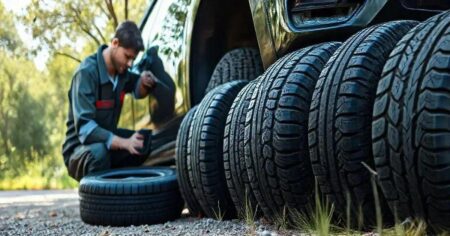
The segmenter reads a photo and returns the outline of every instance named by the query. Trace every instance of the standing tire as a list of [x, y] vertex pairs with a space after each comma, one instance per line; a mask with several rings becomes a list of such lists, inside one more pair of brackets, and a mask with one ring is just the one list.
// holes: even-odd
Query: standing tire
[[223, 151], [223, 136], [227, 115], [234, 99], [247, 82], [245, 81], [232, 81], [216, 88], [207, 94], [200, 104], [199, 104], [189, 131], [188, 148], [188, 161], [189, 177], [196, 197], [207, 217], [219, 219], [228, 219], [236, 217], [236, 211], [227, 188], [226, 180], [224, 172]]
[[190, 127], [197, 108], [197, 106], [191, 109], [186, 115], [183, 120], [178, 131], [176, 143], [176, 162], [177, 178], [179, 185], [181, 194], [185, 200], [188, 208], [191, 215], [196, 216], [200, 216], [204, 214], [198, 201], [195, 197], [191, 184], [189, 177], [188, 164], [188, 140]]
[[[341, 218], [349, 220], [352, 225], [364, 226], [374, 226], [376, 222], [376, 208], [382, 211], [385, 222], [392, 222], [392, 216], [382, 196], [380, 196], [380, 206], [375, 206], [373, 187], [371, 183], [371, 175], [369, 171], [363, 164], [373, 167], [373, 160], [371, 138], [371, 126], [372, 110], [375, 97], [376, 87], [386, 60], [396, 44], [416, 23], [412, 21], [396, 21], [370, 27], [359, 32], [347, 40], [335, 53], [323, 70], [315, 89], [310, 110], [309, 135], [309, 141], [312, 167], [322, 193], [336, 206], [336, 211]], [[348, 207], [351, 212], [346, 212]]]
[[287, 55], [271, 66], [261, 78], [257, 90], [253, 93], [246, 118], [245, 126], [245, 156], [252, 188], [259, 203], [266, 217], [273, 219], [281, 216], [285, 210], [292, 212], [304, 212], [307, 205], [311, 202], [314, 188], [314, 180], [310, 164], [307, 139], [309, 106], [316, 81], [323, 67], [341, 43], [325, 43], [306, 48]]
[[423, 219], [427, 219], [429, 223], [437, 228], [443, 228], [450, 229], [450, 79], [450, 12], [445, 12], [422, 23], [412, 30], [399, 42], [389, 58], [383, 70], [383, 75], [377, 90], [377, 96], [373, 113], [373, 150], [382, 188], [391, 208], [401, 220], [411, 216]]
[[224, 134], [223, 153], [225, 175], [229, 192], [232, 200], [236, 208], [237, 213], [242, 217], [249, 217], [245, 215], [251, 212], [254, 216], [258, 216], [260, 211], [259, 212], [256, 199], [250, 185], [245, 164], [244, 141], [245, 120], [249, 102], [256, 85], [257, 80], [255, 80], [246, 85], [239, 93], [235, 99], [228, 113]]
[[258, 77], [264, 70], [262, 64], [261, 58], [258, 50], [253, 48], [239, 48], [231, 51], [225, 54], [216, 66], [214, 70], [210, 80], [205, 91], [205, 94], [213, 89], [218, 86], [234, 80], [245, 80], [249, 81], [254, 79]]
[[183, 202], [178, 187], [175, 170], [163, 167], [153, 167], [151, 168], [137, 168], [115, 169], [96, 173], [86, 176], [81, 180], [79, 189], [80, 203], [80, 215], [83, 222], [95, 225], [124, 226], [162, 223], [179, 218], [183, 207]]

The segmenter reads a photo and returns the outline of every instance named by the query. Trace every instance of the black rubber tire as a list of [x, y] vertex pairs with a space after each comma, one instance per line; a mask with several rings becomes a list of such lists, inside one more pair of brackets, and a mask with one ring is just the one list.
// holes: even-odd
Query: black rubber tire
[[236, 217], [236, 211], [227, 188], [224, 170], [223, 155], [223, 137], [226, 120], [228, 112], [235, 98], [239, 92], [247, 83], [247, 81], [233, 81], [222, 85], [214, 89], [209, 93], [205, 97], [199, 105], [197, 111], [194, 116], [189, 133], [188, 146], [188, 163], [189, 177], [196, 197], [206, 215], [211, 218], [222, 219], [230, 219]]
[[[371, 174], [362, 162], [373, 168], [373, 160], [371, 140], [371, 119], [376, 87], [386, 60], [398, 41], [417, 23], [413, 21], [394, 21], [366, 28], [351, 37], [336, 51], [323, 70], [315, 89], [310, 110], [309, 125], [309, 141], [312, 167], [322, 193], [335, 205], [337, 214], [344, 219], [348, 216], [346, 212], [348, 199], [350, 203], [350, 223], [355, 226], [374, 226], [376, 222], [376, 209], [373, 189], [371, 183]], [[384, 223], [392, 222], [392, 216], [385, 200], [380, 194], [380, 208], [382, 212]], [[363, 222], [356, 221], [363, 218]]]
[[244, 147], [244, 139], [245, 121], [248, 105], [253, 92], [256, 86], [256, 79], [245, 86], [239, 93], [235, 99], [228, 113], [224, 134], [223, 153], [225, 175], [229, 192], [237, 212], [241, 216], [245, 216], [247, 210], [252, 209], [254, 216], [259, 216], [261, 211], [257, 209], [257, 201], [251, 189], [245, 164]]
[[214, 70], [210, 80], [205, 91], [205, 94], [213, 89], [218, 86], [225, 83], [236, 80], [245, 80], [250, 81], [258, 77], [264, 70], [262, 64], [261, 58], [258, 50], [253, 48], [237, 48], [225, 54], [216, 66]]
[[396, 211], [400, 221], [410, 216], [425, 219], [434, 226], [450, 229], [450, 75], [450, 12], [445, 12], [422, 23], [412, 30], [399, 42], [389, 58], [383, 70], [383, 76], [378, 85], [377, 96], [373, 113], [373, 129], [372, 133], [375, 161], [382, 188], [392, 210]]
[[271, 66], [261, 79], [258, 89], [254, 92], [249, 105], [245, 125], [245, 158], [252, 189], [266, 217], [271, 220], [282, 215], [285, 206], [290, 211], [304, 212], [307, 205], [311, 203], [314, 189], [314, 180], [310, 164], [307, 138], [309, 106], [316, 81], [324, 65], [341, 43], [325, 43], [306, 48], [287, 55]]
[[198, 201], [195, 196], [189, 179], [188, 164], [188, 144], [189, 130], [194, 116], [198, 106], [195, 106], [185, 115], [178, 131], [176, 142], [176, 162], [177, 178], [179, 185], [181, 194], [185, 200], [189, 213], [193, 216], [201, 216], [204, 214]]
[[81, 180], [79, 188], [80, 204], [80, 215], [83, 222], [95, 225], [124, 226], [161, 223], [179, 218], [183, 207], [183, 201], [179, 192], [176, 177], [176, 173], [174, 169], [162, 167], [138, 168], [117, 169], [101, 172], [86, 176]]

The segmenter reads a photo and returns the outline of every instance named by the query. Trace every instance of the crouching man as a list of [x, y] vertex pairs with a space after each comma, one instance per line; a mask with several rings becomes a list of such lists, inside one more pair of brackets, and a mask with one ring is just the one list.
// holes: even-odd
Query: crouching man
[[105, 45], [99, 46], [98, 52], [84, 59], [74, 74], [68, 95], [70, 104], [68, 113], [66, 138], [63, 147], [63, 157], [70, 176], [79, 181], [83, 176], [95, 172], [115, 168], [141, 165], [147, 156], [140, 152], [144, 149], [144, 135], [138, 132], [128, 130], [118, 129], [117, 126], [125, 94], [132, 93], [135, 98], [145, 98], [155, 85], [156, 77], [149, 71], [145, 71], [139, 76], [128, 71], [137, 55], [144, 47], [140, 31], [134, 22], [126, 21], [119, 25], [109, 46]]

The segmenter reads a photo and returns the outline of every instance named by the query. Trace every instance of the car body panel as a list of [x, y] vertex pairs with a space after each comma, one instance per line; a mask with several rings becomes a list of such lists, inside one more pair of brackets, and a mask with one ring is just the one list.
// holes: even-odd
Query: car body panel
[[190, 47], [195, 16], [200, 2], [200, 0], [156, 0], [141, 24], [141, 30], [146, 52], [139, 55], [135, 63], [140, 64], [142, 59], [148, 60], [146, 69], [151, 70], [159, 80], [156, 87], [152, 93], [149, 103], [149, 107], [150, 117], [146, 119], [144, 123], [152, 125], [147, 126], [154, 129], [161, 129], [169, 122], [177, 117], [185, 114], [190, 107], [189, 80], [189, 63]]
[[270, 22], [268, 18], [268, 14], [266, 13], [267, 9], [265, 5], [263, 0], [249, 0], [250, 7], [254, 24], [256, 34], [261, 56], [262, 61], [265, 68], [267, 68], [271, 63], [277, 59], [277, 52], [276, 52], [271, 30], [272, 30]]
[[316, 43], [337, 40], [342, 37], [340, 34], [348, 35], [368, 25], [372, 21], [385, 5], [388, 0], [365, 0], [363, 4], [348, 17], [318, 19], [309, 23], [301, 23], [295, 24], [292, 14], [288, 11], [288, 4], [289, 0], [249, 0], [251, 7], [256, 32], [264, 66], [267, 67], [280, 57], [295, 49], [307, 46]]

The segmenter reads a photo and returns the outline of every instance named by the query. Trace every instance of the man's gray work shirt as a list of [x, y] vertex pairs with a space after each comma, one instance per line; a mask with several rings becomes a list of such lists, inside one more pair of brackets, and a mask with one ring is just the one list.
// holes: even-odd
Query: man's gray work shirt
[[139, 80], [139, 75], [127, 71], [124, 73], [116, 76], [115, 80], [108, 75], [105, 62], [102, 53], [107, 46], [102, 44], [99, 48], [96, 54], [91, 55], [82, 62], [76, 71], [72, 79], [71, 87], [68, 94], [70, 105], [68, 114], [66, 139], [63, 145], [63, 155], [66, 163], [75, 148], [81, 144], [104, 143], [109, 148], [118, 123], [124, 97], [125, 93], [134, 92], [135, 97], [139, 97], [137, 85]]

